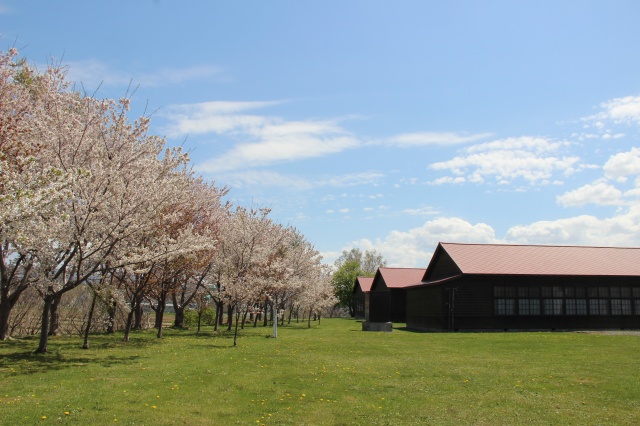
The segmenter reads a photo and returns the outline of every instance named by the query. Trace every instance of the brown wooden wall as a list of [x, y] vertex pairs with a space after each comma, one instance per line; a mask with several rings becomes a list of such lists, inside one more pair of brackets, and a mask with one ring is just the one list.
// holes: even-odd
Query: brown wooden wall
[[374, 322], [385, 322], [404, 323], [406, 320], [406, 305], [407, 301], [406, 294], [406, 289], [399, 289], [394, 288], [381, 291], [370, 291], [369, 321]]
[[[597, 329], [640, 329], [640, 277], [570, 277], [548, 276], [465, 276], [443, 284], [411, 288], [407, 290], [407, 328], [419, 330], [445, 331], [466, 330], [544, 330]], [[498, 299], [512, 300], [513, 312], [498, 312]], [[519, 303], [526, 304], [532, 299], [539, 308], [539, 313], [532, 314]], [[557, 312], [545, 312], [545, 303], [553, 298], [557, 304]], [[575, 305], [577, 299], [584, 300], [584, 312], [577, 313]], [[504, 294], [499, 296], [495, 287], [503, 289]], [[596, 309], [592, 310], [592, 299]]]
[[365, 319], [365, 296], [364, 291], [363, 293], [361, 289], [358, 285], [354, 288], [354, 292], [352, 297], [352, 301], [354, 309], [354, 317], [357, 319]]

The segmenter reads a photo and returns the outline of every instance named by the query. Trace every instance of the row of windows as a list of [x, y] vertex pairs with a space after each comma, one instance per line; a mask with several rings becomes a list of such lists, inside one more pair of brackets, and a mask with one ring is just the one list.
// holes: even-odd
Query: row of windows
[[494, 297], [499, 298], [578, 298], [628, 298], [640, 299], [640, 287], [600, 286], [601, 287], [557, 286], [530, 287], [526, 286], [494, 286]]
[[524, 299], [506, 298], [495, 299], [495, 311], [497, 315], [609, 315], [640, 315], [640, 299], [562, 299], [558, 298], [544, 299], [536, 299], [528, 298]]

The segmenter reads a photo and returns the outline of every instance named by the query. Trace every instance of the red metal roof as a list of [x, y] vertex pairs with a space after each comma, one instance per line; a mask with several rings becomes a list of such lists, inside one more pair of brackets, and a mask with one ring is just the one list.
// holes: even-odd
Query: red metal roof
[[360, 276], [356, 278], [356, 280], [359, 284], [362, 291], [366, 293], [369, 292], [373, 283], [374, 277], [366, 277]]
[[379, 267], [378, 272], [382, 277], [385, 283], [388, 288], [403, 288], [420, 283], [425, 273], [425, 268], [397, 268]]
[[640, 276], [640, 248], [593, 247], [579, 246], [507, 245], [440, 243], [441, 246], [457, 265], [463, 274], [537, 275], [616, 276]]

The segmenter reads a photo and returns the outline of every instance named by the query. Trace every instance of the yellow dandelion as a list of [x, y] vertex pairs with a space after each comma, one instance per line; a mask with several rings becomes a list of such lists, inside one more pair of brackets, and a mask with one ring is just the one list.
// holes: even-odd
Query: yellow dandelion
[[154, 404], [152, 407], [152, 409], [156, 409], [157, 408]]
[[42, 416], [41, 418], [42, 420], [46, 420], [47, 417], [46, 416]]
[[64, 414], [68, 416], [69, 414], [70, 416], [70, 412], [69, 411], [65, 411]]

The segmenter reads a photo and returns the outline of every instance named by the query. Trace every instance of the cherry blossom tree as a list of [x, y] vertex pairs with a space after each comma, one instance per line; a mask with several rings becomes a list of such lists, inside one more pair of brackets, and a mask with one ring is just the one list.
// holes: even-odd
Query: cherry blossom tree
[[37, 267], [35, 256], [42, 239], [38, 231], [46, 228], [51, 220], [57, 216], [59, 205], [69, 199], [71, 195], [69, 187], [75, 171], [65, 171], [51, 164], [44, 163], [38, 155], [43, 147], [43, 142], [32, 134], [32, 123], [41, 120], [46, 112], [39, 108], [37, 97], [50, 88], [46, 83], [50, 75], [39, 75], [23, 61], [16, 60], [18, 53], [14, 48], [8, 52], [0, 54], [0, 341], [8, 337], [9, 316], [19, 297], [36, 280], [34, 271]]
[[29, 223], [30, 240], [21, 244], [30, 248], [35, 283], [44, 301], [40, 344], [36, 352], [46, 353], [51, 306], [67, 292], [85, 283], [103, 267], [109, 268], [130, 262], [129, 257], [140, 257], [151, 253], [127, 253], [117, 249], [130, 240], [134, 240], [156, 223], [158, 214], [170, 200], [171, 192], [157, 189], [172, 186], [180, 177], [189, 159], [178, 149], [165, 149], [164, 140], [148, 134], [149, 119], [145, 116], [131, 123], [127, 117], [129, 99], [124, 98], [118, 101], [97, 99], [73, 90], [66, 80], [63, 68], [50, 66], [45, 72], [24, 80], [28, 81], [30, 107], [36, 112], [28, 118], [28, 131], [20, 135], [27, 146], [39, 146], [38, 152], [33, 154], [36, 164], [44, 170], [54, 170], [67, 177], [65, 188], [72, 195], [62, 201], [52, 203], [49, 209], [38, 209], [37, 220]]

